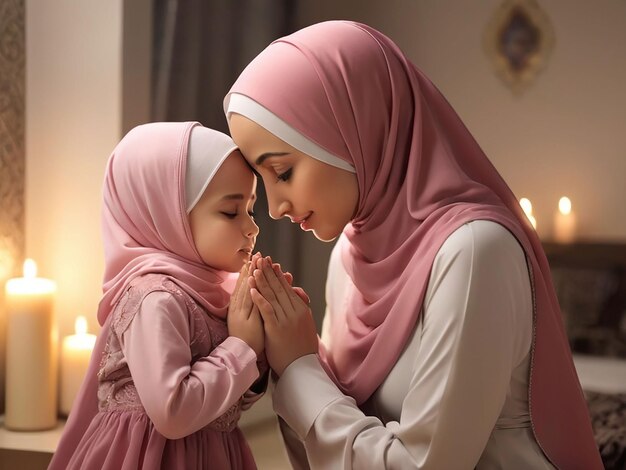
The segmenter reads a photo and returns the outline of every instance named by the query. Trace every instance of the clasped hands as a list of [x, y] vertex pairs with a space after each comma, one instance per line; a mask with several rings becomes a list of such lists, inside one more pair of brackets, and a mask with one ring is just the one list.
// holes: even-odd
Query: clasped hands
[[279, 377], [290, 363], [305, 355], [318, 352], [318, 340], [315, 324], [309, 306], [309, 298], [301, 288], [291, 286], [293, 278], [290, 273], [283, 273], [279, 265], [273, 263], [269, 257], [264, 258], [257, 252], [242, 268], [230, 301], [227, 323], [230, 334], [244, 340], [259, 356], [265, 351], [270, 367]]

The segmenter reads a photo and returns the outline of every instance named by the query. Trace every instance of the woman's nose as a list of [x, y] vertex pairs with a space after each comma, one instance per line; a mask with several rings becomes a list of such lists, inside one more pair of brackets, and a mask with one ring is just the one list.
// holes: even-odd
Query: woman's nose
[[281, 198], [273, 197], [268, 193], [268, 198], [269, 214], [272, 219], [277, 220], [281, 218], [286, 216], [291, 207], [290, 203], [286, 200]]
[[270, 204], [269, 209], [269, 214], [272, 219], [277, 220], [281, 218], [286, 216], [291, 206], [286, 200], [274, 206]]

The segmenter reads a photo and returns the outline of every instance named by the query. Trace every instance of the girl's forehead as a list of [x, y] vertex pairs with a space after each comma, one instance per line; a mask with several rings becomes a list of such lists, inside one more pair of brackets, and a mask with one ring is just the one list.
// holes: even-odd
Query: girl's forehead
[[209, 184], [206, 191], [212, 194], [216, 199], [233, 200], [249, 199], [254, 196], [256, 185], [256, 177], [239, 150], [235, 150], [225, 160], [218, 170]]

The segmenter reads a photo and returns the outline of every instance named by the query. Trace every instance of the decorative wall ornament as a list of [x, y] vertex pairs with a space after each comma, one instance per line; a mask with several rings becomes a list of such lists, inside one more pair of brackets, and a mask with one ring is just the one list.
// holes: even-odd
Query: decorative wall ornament
[[24, 257], [24, 222], [25, 212], [24, 208], [25, 172], [25, 0], [0, 0], [0, 191], [0, 414], [4, 409], [5, 343], [5, 321], [3, 309], [4, 284], [7, 279], [18, 274], [21, 269], [21, 263]]
[[548, 17], [535, 0], [505, 0], [495, 13], [488, 25], [484, 37], [484, 47], [492, 62], [497, 73], [514, 93], [518, 94], [525, 90], [533, 81], [538, 73], [546, 64], [554, 45], [554, 35], [552, 26]]

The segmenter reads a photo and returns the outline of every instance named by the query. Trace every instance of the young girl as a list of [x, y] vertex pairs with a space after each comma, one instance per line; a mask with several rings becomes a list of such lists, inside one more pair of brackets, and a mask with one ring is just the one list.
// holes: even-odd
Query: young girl
[[258, 232], [251, 210], [255, 200], [256, 179], [230, 137], [195, 123], [152, 123], [133, 128], [118, 144], [108, 162], [104, 185], [103, 230], [105, 257], [104, 294], [98, 309], [98, 319], [102, 327], [87, 375], [49, 469], [244, 469], [257, 468], [237, 422], [243, 410], [259, 397], [267, 383], [256, 358], [264, 349], [263, 329], [258, 310], [254, 309], [246, 289], [239, 289], [234, 272], [246, 271]]

